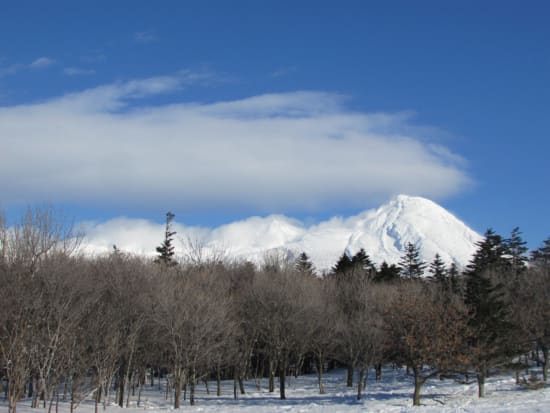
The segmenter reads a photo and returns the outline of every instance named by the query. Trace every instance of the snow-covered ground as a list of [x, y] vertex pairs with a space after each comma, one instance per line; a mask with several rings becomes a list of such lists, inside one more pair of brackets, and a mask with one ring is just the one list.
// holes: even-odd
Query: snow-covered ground
[[[318, 412], [344, 413], [363, 412], [474, 412], [494, 413], [515, 412], [521, 413], [550, 412], [550, 386], [537, 390], [528, 390], [515, 384], [515, 380], [511, 374], [493, 376], [488, 379], [486, 390], [488, 395], [483, 399], [478, 399], [476, 383], [462, 384], [450, 379], [441, 380], [433, 379], [424, 386], [420, 407], [412, 407], [412, 378], [405, 375], [403, 370], [394, 371], [385, 368], [382, 381], [375, 382], [371, 373], [363, 400], [356, 401], [356, 389], [345, 388], [345, 372], [341, 370], [327, 374], [325, 382], [327, 393], [323, 395], [318, 394], [316, 375], [303, 376], [296, 379], [292, 377], [288, 379], [287, 400], [279, 400], [277, 391], [271, 394], [267, 390], [267, 380], [262, 383], [262, 391], [258, 389], [253, 379], [245, 383], [246, 393], [237, 400], [233, 400], [233, 383], [229, 381], [223, 383], [222, 397], [215, 397], [215, 382], [209, 382], [210, 395], [207, 394], [204, 383], [198, 386], [196, 406], [189, 406], [188, 401], [182, 402], [181, 411], [198, 412], [240, 412], [261, 413], [282, 412], [295, 413]], [[114, 405], [107, 408], [107, 412], [164, 412], [172, 410], [171, 394], [166, 400], [164, 384], [160, 390], [158, 385], [151, 387], [146, 384], [141, 397], [141, 408], [136, 406], [136, 397], [132, 397], [132, 407], [123, 410]], [[18, 405], [17, 412], [22, 413], [37, 413], [47, 411], [43, 409], [31, 409], [29, 400], [23, 400]], [[84, 400], [75, 412], [91, 413], [95, 410], [92, 400]], [[5, 400], [0, 400], [0, 412], [8, 411]], [[69, 411], [68, 404], [63, 402], [59, 411], [65, 413]]]

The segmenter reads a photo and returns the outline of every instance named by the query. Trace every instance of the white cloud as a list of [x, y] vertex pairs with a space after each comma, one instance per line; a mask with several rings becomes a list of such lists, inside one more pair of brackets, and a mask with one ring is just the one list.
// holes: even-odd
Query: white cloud
[[[343, 96], [319, 92], [300, 92], [262, 95], [238, 100], [208, 103], [186, 103], [145, 106], [141, 100], [149, 96], [183, 89], [186, 85], [203, 80], [204, 76], [188, 72], [106, 85], [66, 95], [42, 103], [0, 108], [0, 185], [4, 204], [19, 202], [30, 203], [44, 201], [110, 205], [138, 205], [189, 211], [200, 209], [217, 210], [245, 208], [262, 212], [285, 211], [313, 211], [329, 207], [363, 207], [398, 193], [422, 195], [438, 199], [460, 191], [471, 182], [455, 154], [437, 142], [427, 142], [413, 133], [403, 134], [404, 115], [400, 114], [369, 114], [347, 110]], [[141, 103], [136, 109], [128, 105], [132, 102]]]
[[141, 31], [134, 33], [134, 40], [141, 43], [150, 43], [155, 41], [159, 38], [158, 37], [155, 31], [151, 30], [144, 30], [146, 31]]
[[36, 59], [28, 66], [31, 68], [44, 68], [53, 65], [55, 62], [55, 60], [51, 58], [47, 57], [40, 57]]
[[34, 69], [40, 69], [45, 68], [54, 64], [55, 60], [51, 58], [47, 57], [39, 57], [29, 64], [14, 63], [4, 66], [0, 66], [0, 78], [2, 77], [15, 75], [23, 70]]
[[10, 76], [11, 75], [15, 75], [20, 69], [24, 68], [24, 65], [18, 64], [11, 64], [11, 65], [0, 67], [0, 77]]
[[90, 75], [95, 74], [95, 70], [91, 69], [86, 69], [75, 67], [67, 67], [63, 69], [63, 73], [68, 76], [69, 76]]

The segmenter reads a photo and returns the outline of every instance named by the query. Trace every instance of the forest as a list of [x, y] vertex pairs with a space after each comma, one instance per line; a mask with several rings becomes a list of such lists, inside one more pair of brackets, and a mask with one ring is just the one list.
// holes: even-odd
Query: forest
[[364, 249], [349, 257], [345, 252], [329, 271], [319, 275], [303, 251], [296, 260], [279, 253], [267, 253], [261, 265], [243, 261], [231, 261], [201, 254], [200, 244], [188, 257], [176, 257], [173, 248], [172, 214], [167, 214], [166, 231], [154, 259], [127, 254], [114, 246], [110, 254], [92, 257], [79, 254], [80, 234], [51, 208], [31, 208], [15, 223], [9, 225], [0, 217], [0, 388], [12, 413], [16, 412], [19, 400], [31, 397], [33, 407], [55, 410], [60, 400], [69, 401], [72, 412], [86, 395], [93, 394], [96, 412], [113, 402], [125, 408], [134, 399], [139, 407], [142, 386], [167, 379], [176, 409], [185, 401], [196, 404], [195, 389], [199, 383], [214, 382], [219, 396], [221, 380], [234, 380], [234, 398], [244, 392], [243, 379], [268, 378], [269, 390], [285, 400], [285, 382], [290, 375], [318, 374], [318, 392], [325, 393], [323, 373], [340, 366], [347, 370], [347, 386], [356, 387], [357, 400], [365, 396], [366, 372], [373, 367], [379, 380], [383, 366], [403, 367], [413, 376], [412, 403], [419, 406], [423, 386], [429, 379], [476, 380], [479, 397], [484, 397], [485, 381], [492, 373], [506, 371], [520, 379], [520, 372], [534, 365], [541, 367], [541, 377], [532, 376], [528, 386], [546, 386], [550, 343], [550, 238], [537, 250], [529, 252], [517, 227], [507, 239], [488, 229], [466, 268], [445, 264], [438, 255], [429, 263], [421, 262], [418, 246], [408, 244], [399, 263], [373, 263]]

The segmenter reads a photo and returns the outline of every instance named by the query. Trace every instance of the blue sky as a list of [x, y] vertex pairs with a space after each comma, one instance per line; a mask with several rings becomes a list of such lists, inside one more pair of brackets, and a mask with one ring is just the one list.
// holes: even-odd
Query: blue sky
[[21, 1], [3, 5], [0, 17], [0, 149], [0, 204], [10, 214], [28, 204], [52, 202], [77, 220], [104, 220], [123, 215], [161, 221], [166, 210], [173, 210], [180, 222], [211, 226], [256, 214], [280, 213], [313, 222], [334, 215], [346, 215], [378, 205], [399, 192], [432, 198], [482, 233], [489, 225], [505, 235], [518, 225], [533, 248], [548, 237], [550, 122], [550, 5], [545, 1], [383, 2], [345, 1], [206, 1], [29, 2]]

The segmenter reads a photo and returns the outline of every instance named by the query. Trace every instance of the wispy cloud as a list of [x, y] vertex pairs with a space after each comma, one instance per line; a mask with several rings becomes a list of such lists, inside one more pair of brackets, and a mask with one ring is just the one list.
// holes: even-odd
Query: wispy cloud
[[28, 66], [31, 68], [44, 68], [53, 65], [55, 62], [55, 60], [51, 58], [47, 57], [40, 57], [36, 59]]
[[144, 30], [146, 31], [142, 31], [136, 32], [134, 34], [134, 40], [140, 43], [150, 43], [155, 41], [158, 40], [158, 36], [154, 30]]
[[22, 71], [30, 69], [42, 69], [50, 66], [54, 64], [55, 60], [49, 57], [40, 57], [28, 64], [15, 63], [4, 66], [0, 66], [0, 77], [12, 76]]
[[240, 208], [244, 207], [261, 212], [311, 210], [327, 207], [362, 207], [397, 193], [422, 195], [437, 199], [459, 192], [471, 181], [455, 154], [439, 142], [429, 141], [413, 133], [403, 134], [404, 117], [400, 114], [368, 114], [347, 109], [345, 97], [328, 93], [309, 91], [255, 96], [243, 99], [205, 103], [177, 103], [148, 106], [146, 97], [183, 90], [188, 86], [204, 80], [205, 75], [188, 72], [176, 74], [105, 85], [60, 97], [43, 103], [0, 108], [0, 183], [4, 203], [44, 201], [127, 205], [130, 209], [134, 203], [162, 208], [169, 205], [180, 210]]
[[75, 67], [67, 67], [63, 69], [63, 73], [68, 76], [90, 75], [91, 75], [95, 74], [95, 70], [91, 69], [87, 69]]
[[102, 62], [106, 60], [106, 55], [100, 52], [96, 52], [98, 53], [93, 53], [81, 56], [80, 61], [84, 63], [97, 63]]
[[20, 70], [24, 68], [25, 66], [21, 64], [11, 64], [11, 65], [0, 67], [0, 77], [2, 77], [14, 75]]
[[296, 72], [297, 68], [294, 66], [291, 66], [287, 67], [283, 67], [276, 70], [270, 73], [269, 72], [269, 77], [273, 78], [277, 78], [286, 76]]

